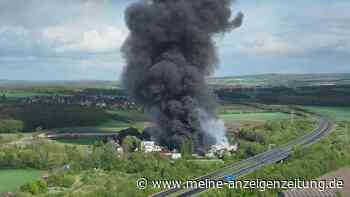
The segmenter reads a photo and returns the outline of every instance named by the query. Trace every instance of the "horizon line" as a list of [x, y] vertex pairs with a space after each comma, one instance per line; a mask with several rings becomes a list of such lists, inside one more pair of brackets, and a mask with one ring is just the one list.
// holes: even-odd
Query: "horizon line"
[[[255, 76], [274, 75], [345, 75], [350, 74], [350, 72], [340, 73], [341, 72], [337, 73], [276, 73], [270, 72], [272, 73], [251, 74], [232, 75], [218, 76], [212, 76], [207, 78], [212, 79], [216, 79], [234, 77], [244, 77]], [[77, 82], [82, 81], [101, 82], [118, 82], [121, 80], [119, 79], [114, 80], [112, 79], [51, 79], [39, 79], [35, 80], [31, 79], [12, 79], [0, 78], [0, 81], [23, 81], [42, 82]]]

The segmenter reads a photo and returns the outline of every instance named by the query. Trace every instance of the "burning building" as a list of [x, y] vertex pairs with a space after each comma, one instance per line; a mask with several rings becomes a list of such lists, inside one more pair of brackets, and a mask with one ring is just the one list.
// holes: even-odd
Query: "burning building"
[[226, 153], [231, 154], [234, 152], [236, 152], [238, 149], [238, 144], [231, 145], [229, 144], [216, 144], [218, 145], [213, 145], [211, 146], [209, 151], [207, 152], [206, 156], [210, 158], [222, 158]]
[[156, 144], [154, 141], [143, 141], [141, 146], [143, 147], [144, 152], [148, 153], [153, 152], [160, 152], [162, 151], [162, 147], [157, 145]]
[[126, 23], [130, 33], [122, 48], [122, 51], [127, 63], [122, 79], [123, 86], [131, 98], [143, 106], [146, 112], [157, 124], [158, 128], [151, 129], [151, 135], [159, 144], [167, 146], [170, 150], [179, 148], [188, 139], [192, 140], [195, 151], [204, 153], [204, 149], [216, 144], [226, 143], [225, 130], [208, 127], [204, 124], [210, 122], [210, 126], [221, 125], [215, 114], [215, 100], [206, 83], [206, 78], [213, 73], [218, 63], [213, 35], [228, 32], [242, 24], [243, 13], [238, 13], [236, 17], [232, 19], [231, 5], [235, 0], [153, 0], [139, 1], [130, 5], [126, 11]]

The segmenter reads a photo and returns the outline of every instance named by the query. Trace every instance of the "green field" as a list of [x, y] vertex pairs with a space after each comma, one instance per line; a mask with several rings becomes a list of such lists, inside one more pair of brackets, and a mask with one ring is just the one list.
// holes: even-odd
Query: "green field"
[[119, 131], [130, 127], [134, 127], [139, 129], [142, 130], [144, 129], [144, 122], [142, 121], [136, 121], [136, 120], [132, 122], [128, 123], [118, 121], [114, 120], [111, 120], [103, 124], [97, 126], [96, 128], [102, 130], [106, 131], [107, 132]]
[[29, 137], [33, 135], [33, 133], [0, 133], [0, 146], [3, 143], [7, 143], [18, 140], [24, 137]]
[[28, 91], [7, 91], [5, 92], [1, 92], [1, 95], [4, 95], [9, 98], [21, 98], [37, 96], [48, 96], [53, 94], [41, 93], [34, 92]]
[[50, 130], [50, 131], [55, 132], [65, 133], [69, 132], [78, 133], [115, 133], [120, 131], [121, 130], [128, 128], [128, 126], [124, 126], [122, 125], [118, 127], [102, 127], [98, 126], [94, 127], [93, 126], [89, 127], [79, 127], [63, 128], [59, 128]]
[[237, 86], [237, 85], [246, 87], [263, 86], [288, 86], [293, 85], [291, 86], [297, 85], [302, 86], [319, 84], [323, 82], [329, 83], [333, 83], [339, 85], [345, 85], [350, 83], [350, 74], [346, 73], [342, 74], [267, 74], [257, 75], [235, 76], [230, 77], [210, 78], [208, 83], [213, 86]]
[[97, 138], [93, 139], [59, 139], [55, 141], [66, 144], [84, 145], [92, 145], [101, 140], [102, 139]]
[[108, 110], [107, 112], [111, 117], [108, 121], [98, 125], [94, 126], [81, 127], [59, 128], [53, 129], [50, 131], [55, 132], [77, 132], [84, 133], [105, 132], [120, 132], [118, 131], [131, 127], [133, 127], [143, 131], [145, 122], [147, 119], [143, 113], [139, 111], [133, 110], [127, 111], [129, 110]]
[[81, 127], [61, 128], [53, 129], [50, 131], [55, 132], [63, 132], [61, 133], [68, 132], [87, 133], [93, 133], [97, 132], [104, 133], [113, 133], [118, 132], [124, 129], [126, 129], [130, 127], [138, 128], [139, 130], [143, 130], [144, 128], [144, 122], [125, 123], [112, 120], [97, 126], [85, 127]]
[[259, 112], [257, 113], [234, 113], [220, 114], [219, 117], [225, 121], [268, 121], [275, 120], [288, 119], [291, 117], [288, 114], [279, 112]]
[[36, 170], [0, 170], [0, 193], [12, 191], [17, 191], [21, 185], [22, 185], [29, 182], [37, 180], [41, 178], [42, 171]]
[[114, 118], [114, 119], [126, 122], [131, 122], [146, 121], [148, 120], [144, 113], [141, 112], [136, 110], [108, 110], [107, 112], [113, 116]]
[[251, 112], [255, 113], [260, 112], [264, 112], [264, 110], [262, 109], [256, 108], [255, 106], [251, 106], [242, 104], [227, 104], [223, 103], [223, 104], [219, 106], [217, 111], [221, 114], [234, 113], [244, 113]]
[[350, 107], [334, 107], [308, 106], [304, 106], [302, 107], [311, 111], [323, 114], [328, 116], [333, 119], [337, 121], [350, 121]]
[[[54, 132], [62, 132], [62, 133], [66, 132], [87, 133], [116, 133], [122, 130], [132, 127], [137, 128], [140, 132], [143, 131], [145, 122], [140, 122], [128, 123], [112, 120], [98, 126], [86, 127], [81, 127], [63, 128], [51, 130]], [[98, 141], [102, 139], [100, 138], [95, 138], [91, 139], [60, 139], [55, 141], [66, 144], [86, 145], [90, 145], [94, 144]]]

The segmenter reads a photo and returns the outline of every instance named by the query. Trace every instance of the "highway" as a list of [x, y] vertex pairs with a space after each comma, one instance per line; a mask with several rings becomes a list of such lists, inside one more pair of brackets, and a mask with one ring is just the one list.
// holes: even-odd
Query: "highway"
[[[226, 165], [226, 166], [211, 173], [195, 179], [199, 181], [208, 179], [213, 180], [224, 180], [225, 176], [241, 177], [253, 172], [267, 165], [275, 163], [283, 160], [287, 158], [292, 152], [294, 147], [297, 146], [307, 147], [317, 142], [332, 131], [334, 124], [332, 121], [326, 118], [319, 115], [314, 115], [318, 120], [319, 124], [318, 128], [312, 132], [298, 139], [292, 141], [282, 146], [246, 159], [236, 163]], [[196, 195], [209, 189], [207, 188], [196, 188], [188, 189], [178, 188], [174, 188], [151, 195], [151, 197], [163, 197], [170, 196], [187, 197], [191, 196]]]

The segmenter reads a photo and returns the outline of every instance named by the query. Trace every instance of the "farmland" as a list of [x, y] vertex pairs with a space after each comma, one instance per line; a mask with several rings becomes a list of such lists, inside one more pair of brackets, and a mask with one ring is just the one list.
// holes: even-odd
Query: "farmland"
[[27, 169], [21, 170], [1, 169], [0, 170], [0, 193], [12, 191], [17, 191], [21, 185], [22, 185], [28, 182], [34, 181], [40, 179], [43, 173], [43, 171], [37, 170], [33, 170]]
[[266, 86], [264, 87], [271, 86], [269, 87], [284, 86], [294, 87], [299, 86], [310, 86], [327, 85], [331, 84], [336, 85], [350, 85], [350, 74], [344, 73], [346, 74], [270, 74], [256, 75], [236, 76], [213, 78], [209, 79], [209, 83], [214, 86], [229, 86], [234, 85], [232, 86], [255, 87], [259, 86], [261, 87]]
[[321, 106], [303, 106], [303, 108], [304, 108], [311, 111], [326, 115], [331, 118], [337, 121], [350, 121], [350, 107], [339, 107]]
[[48, 93], [44, 93], [28, 91], [22, 90], [24, 91], [18, 90], [14, 90], [12, 91], [8, 91], [0, 92], [0, 95], [5, 96], [8, 98], [21, 98], [37, 96], [45, 96], [52, 95]]
[[282, 120], [289, 119], [291, 116], [287, 114], [279, 112], [255, 112], [252, 113], [234, 113], [220, 114], [219, 117], [228, 122], [233, 121], [237, 121], [241, 122], [248, 121], [267, 121]]
[[96, 143], [98, 141], [103, 139], [97, 138], [90, 139], [92, 138], [88, 139], [60, 139], [56, 140], [57, 142], [65, 144], [83, 145], [92, 145]]
[[[321, 106], [312, 100], [325, 93], [323, 86], [305, 88], [305, 86], [329, 82], [343, 85], [347, 83], [347, 75], [295, 76], [264, 75], [260, 76], [231, 77], [209, 80], [214, 92], [218, 94], [219, 105], [217, 109], [218, 118], [224, 120], [227, 130], [227, 137], [232, 144], [239, 143], [239, 148], [234, 154], [215, 159], [190, 155], [174, 162], [157, 154], [144, 154], [133, 147], [134, 151], [119, 153], [108, 143], [104, 145], [102, 138], [82, 139], [70, 139], [48, 140], [45, 134], [53, 132], [94, 133], [121, 133], [125, 129], [132, 127], [141, 133], [145, 128], [155, 126], [146, 115], [143, 108], [131, 102], [114, 82], [89, 83], [85, 84], [81, 82], [70, 85], [64, 82], [36, 83], [23, 85], [1, 86], [7, 94], [0, 99], [0, 126], [4, 127], [0, 136], [0, 166], [7, 170], [0, 170], [0, 193], [8, 190], [16, 192], [21, 185], [39, 180], [43, 171], [49, 171], [49, 176], [54, 177], [48, 181], [48, 187], [59, 189], [58, 196], [96, 196], [111, 193], [121, 196], [146, 196], [159, 190], [150, 189], [139, 191], [135, 190], [134, 184], [138, 177], [146, 177], [151, 180], [160, 179], [186, 179], [198, 176], [218, 168], [225, 164], [241, 160], [280, 145], [304, 135], [313, 130], [317, 124], [314, 119], [295, 113], [292, 96], [295, 94], [302, 97], [298, 102], [310, 102], [315, 105], [297, 105], [308, 110], [328, 115], [337, 122], [337, 129], [331, 137], [335, 144], [326, 139], [322, 144], [330, 150], [325, 161], [327, 168], [317, 167], [323, 172], [345, 165], [347, 160], [331, 163], [332, 155], [348, 153], [344, 150], [338, 150], [338, 145], [343, 145], [349, 123], [350, 111], [349, 106], [336, 106], [345, 102], [336, 95], [325, 101], [327, 105]], [[268, 174], [281, 177], [284, 173], [292, 173], [284, 169], [282, 165], [277, 165], [276, 168], [266, 168], [252, 175], [269, 178]], [[324, 148], [317, 146], [311, 152], [305, 151], [306, 158], [320, 162], [312, 154], [320, 155]], [[293, 157], [287, 161], [301, 169], [306, 165], [303, 157]], [[294, 172], [302, 176], [315, 177], [321, 173], [308, 168], [308, 172], [295, 169]], [[348, 88], [333, 86], [334, 91], [347, 92]], [[135, 138], [129, 138], [130, 142], [122, 145], [134, 146]], [[230, 194], [225, 191], [214, 191], [225, 196]], [[253, 193], [246, 192], [246, 196], [257, 196]], [[245, 86], [237, 91], [235, 86]], [[311, 96], [303, 97], [302, 91]], [[279, 102], [267, 102], [272, 98]], [[304, 87], [298, 90], [298, 84]], [[71, 168], [65, 169], [68, 164]]]

